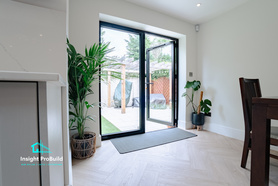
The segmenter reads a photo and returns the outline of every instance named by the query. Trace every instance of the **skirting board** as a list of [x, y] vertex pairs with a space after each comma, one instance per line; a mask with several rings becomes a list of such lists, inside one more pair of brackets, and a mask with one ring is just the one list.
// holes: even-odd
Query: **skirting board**
[[186, 122], [182, 120], [178, 120], [178, 128], [185, 130], [186, 128]]
[[100, 134], [96, 134], [98, 135], [96, 139], [96, 145], [97, 149], [99, 146], [100, 148], [102, 144], [101, 141], [101, 135]]
[[[212, 132], [229, 137], [237, 139], [243, 141], [244, 139], [244, 130], [241, 130], [232, 128], [217, 124], [209, 123], [205, 123], [204, 125], [204, 129], [208, 131]], [[187, 126], [192, 126], [191, 122], [187, 122], [186, 125]]]

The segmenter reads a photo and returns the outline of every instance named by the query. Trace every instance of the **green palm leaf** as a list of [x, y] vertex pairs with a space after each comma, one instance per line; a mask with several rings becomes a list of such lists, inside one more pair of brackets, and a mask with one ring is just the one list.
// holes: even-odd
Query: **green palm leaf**
[[89, 109], [94, 107], [94, 104], [91, 104], [86, 101], [86, 97], [94, 92], [91, 90], [93, 82], [98, 79], [98, 77], [104, 75], [100, 71], [102, 67], [113, 65], [113, 61], [106, 57], [107, 54], [113, 50], [109, 48], [109, 43], [105, 44], [101, 44], [95, 43], [89, 48], [85, 47], [85, 55], [82, 55], [76, 51], [75, 47], [67, 40], [68, 66], [68, 85], [69, 101], [69, 105], [71, 110], [69, 113], [70, 117], [69, 124], [70, 129], [77, 129], [80, 138], [84, 138], [85, 122], [87, 119], [94, 121], [93, 117], [92, 117], [87, 114]]

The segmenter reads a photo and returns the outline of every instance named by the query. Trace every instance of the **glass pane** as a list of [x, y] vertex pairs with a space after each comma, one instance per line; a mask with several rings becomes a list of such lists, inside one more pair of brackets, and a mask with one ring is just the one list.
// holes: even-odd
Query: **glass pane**
[[171, 106], [172, 102], [172, 80], [171, 76], [172, 58], [172, 45], [168, 45], [166, 46], [157, 48], [150, 51], [150, 72], [149, 76], [150, 80], [150, 86], [149, 90], [150, 96], [150, 103], [149, 101], [150, 108], [149, 113], [150, 118], [167, 122], [172, 122], [172, 110]]
[[[106, 67], [102, 69], [107, 75], [101, 83], [101, 96], [102, 108], [101, 112], [102, 134], [109, 134], [118, 133], [136, 130], [139, 130], [139, 60], [139, 35], [109, 28], [101, 28], [101, 35], [102, 43], [110, 42], [110, 48], [114, 50], [108, 55], [121, 65], [119, 65]], [[121, 80], [113, 77], [119, 72], [121, 76]]]

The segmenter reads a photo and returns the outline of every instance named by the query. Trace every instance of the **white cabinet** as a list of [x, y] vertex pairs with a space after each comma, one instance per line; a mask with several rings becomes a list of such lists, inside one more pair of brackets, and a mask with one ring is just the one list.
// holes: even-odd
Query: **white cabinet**
[[61, 86], [65, 86], [58, 74], [21, 73], [4, 72], [0, 72], [0, 186], [13, 186], [17, 185], [26, 186], [60, 186], [64, 185], [63, 160], [63, 144], [62, 127]]

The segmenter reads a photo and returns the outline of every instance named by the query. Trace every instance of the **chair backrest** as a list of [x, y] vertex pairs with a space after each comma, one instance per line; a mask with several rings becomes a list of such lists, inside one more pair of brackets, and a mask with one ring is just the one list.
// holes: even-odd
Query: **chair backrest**
[[240, 85], [242, 102], [243, 110], [245, 125], [245, 132], [250, 132], [252, 129], [252, 97], [262, 97], [260, 86], [259, 79], [248, 79], [240, 77], [239, 80]]

